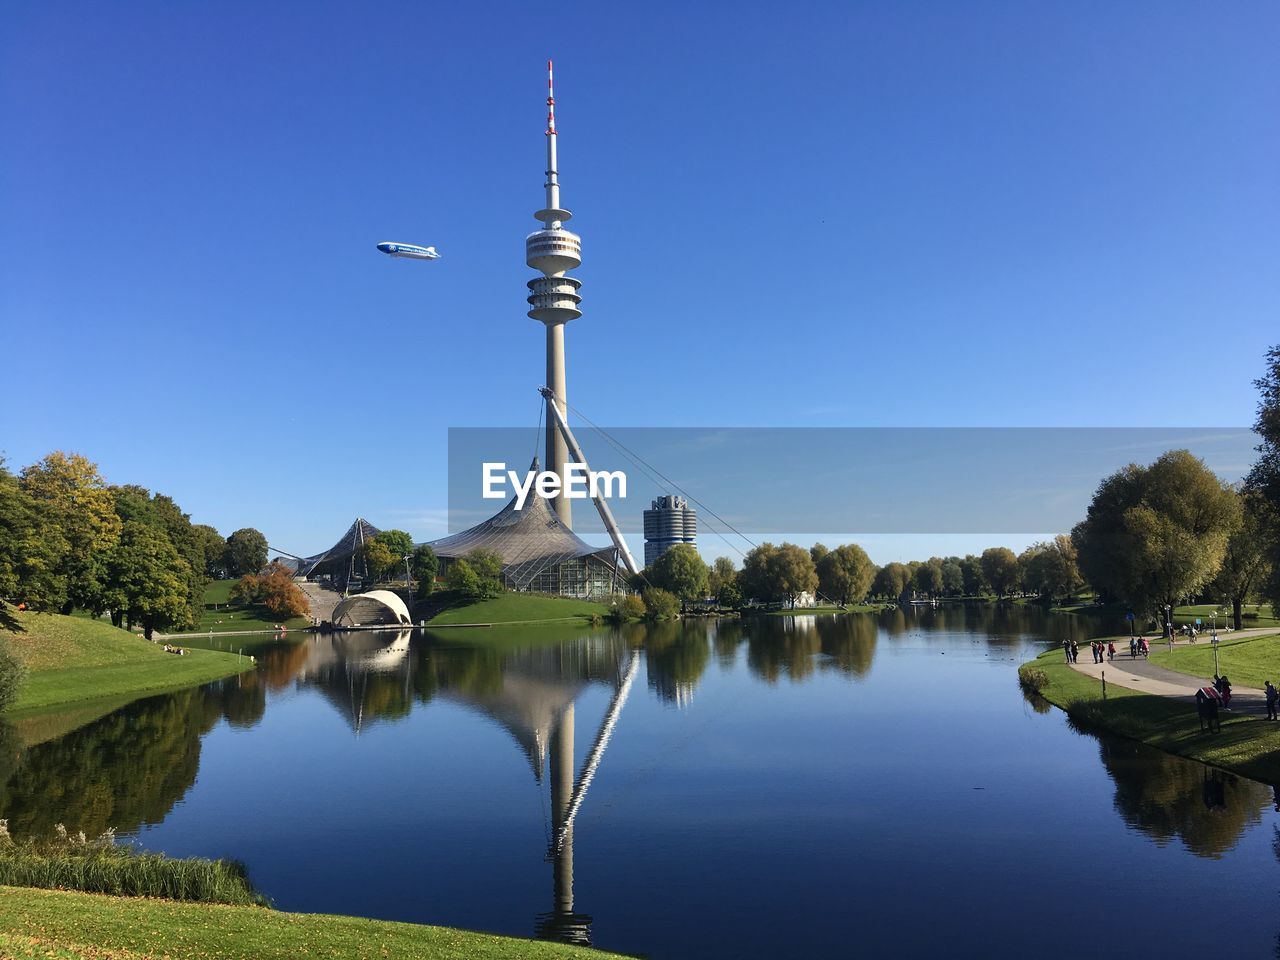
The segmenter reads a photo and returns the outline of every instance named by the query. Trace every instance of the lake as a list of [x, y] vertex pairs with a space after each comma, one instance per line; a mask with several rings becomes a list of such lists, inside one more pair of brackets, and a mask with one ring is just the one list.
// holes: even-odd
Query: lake
[[1075, 731], [1061, 711], [1023, 698], [1016, 665], [1064, 638], [1123, 632], [1123, 625], [1018, 607], [951, 607], [868, 615], [772, 617], [617, 628], [551, 627], [323, 635], [259, 649], [256, 671], [208, 687], [132, 703], [65, 734], [51, 718], [19, 731], [42, 742], [23, 750], [0, 795], [0, 812], [16, 835], [51, 831], [57, 822], [93, 835], [111, 826], [149, 850], [243, 860], [255, 884], [284, 910], [343, 913], [567, 940], [657, 958], [824, 957], [887, 950], [896, 956], [1079, 955], [1184, 956], [1227, 950], [1232, 957], [1275, 957], [1280, 943], [1280, 818], [1274, 789], [1124, 741]]

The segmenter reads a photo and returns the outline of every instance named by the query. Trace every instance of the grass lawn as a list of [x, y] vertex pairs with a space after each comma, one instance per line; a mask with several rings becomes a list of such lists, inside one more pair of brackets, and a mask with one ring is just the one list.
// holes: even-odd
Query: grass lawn
[[196, 904], [0, 886], [0, 954], [7, 957], [72, 958], [112, 958], [116, 960], [209, 960], [294, 960], [299, 957], [325, 957], [337, 960], [381, 960], [388, 957], [426, 960], [506, 958], [598, 958], [616, 956], [582, 948], [444, 928], [337, 916], [282, 913], [262, 908]]
[[[1201, 618], [1206, 629], [1210, 623], [1210, 616], [1217, 611], [1217, 626], [1221, 628], [1231, 623], [1231, 606], [1220, 606], [1212, 604], [1200, 604], [1175, 607], [1173, 613], [1175, 624], [1193, 623], [1196, 618]], [[1247, 604], [1242, 606], [1242, 628], [1276, 626], [1280, 623], [1269, 604]]]
[[1064, 710], [1082, 726], [1102, 729], [1142, 742], [1174, 754], [1197, 760], [1270, 784], [1280, 784], [1280, 725], [1261, 718], [1223, 713], [1220, 734], [1201, 733], [1193, 698], [1165, 698], [1109, 685], [1106, 700], [1102, 700], [1100, 683], [1063, 663], [1061, 651], [1054, 648], [1022, 667], [1038, 667], [1048, 677], [1048, 685], [1041, 690], [1041, 695]]
[[194, 629], [185, 634], [203, 634], [233, 631], [269, 631], [279, 624], [291, 630], [311, 627], [310, 617], [297, 617], [282, 621], [260, 608], [230, 603], [230, 592], [239, 580], [229, 579], [212, 582], [206, 589], [204, 597], [204, 607]]
[[445, 609], [427, 622], [433, 627], [463, 624], [521, 623], [567, 619], [588, 618], [594, 614], [604, 617], [611, 608], [606, 604], [590, 601], [527, 593], [505, 593], [497, 597]]
[[246, 663], [232, 654], [196, 649], [181, 657], [165, 653], [160, 646], [104, 622], [54, 614], [14, 613], [22, 629], [17, 632], [2, 631], [15, 655], [27, 666], [29, 674], [9, 714], [28, 714], [72, 703], [136, 697], [177, 690], [235, 674], [246, 669]]
[[[1219, 669], [1229, 677], [1233, 685], [1262, 688], [1267, 679], [1280, 685], [1280, 634], [1228, 640], [1221, 633], [1218, 648]], [[1196, 645], [1177, 646], [1173, 651], [1153, 646], [1150, 661], [1166, 668], [1199, 677], [1211, 677], [1214, 673], [1214, 646], [1205, 635]]]

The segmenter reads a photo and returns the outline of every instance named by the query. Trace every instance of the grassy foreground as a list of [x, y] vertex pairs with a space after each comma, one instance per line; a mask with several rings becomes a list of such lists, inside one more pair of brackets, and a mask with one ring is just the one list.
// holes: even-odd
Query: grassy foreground
[[[1233, 685], [1262, 688], [1267, 680], [1280, 684], [1280, 635], [1273, 635], [1227, 640], [1221, 634], [1218, 646], [1218, 661], [1220, 671], [1229, 677]], [[1180, 645], [1171, 650], [1153, 647], [1149, 660], [1165, 668], [1200, 677], [1211, 677], [1214, 673], [1214, 652], [1212, 643], [1205, 637], [1194, 645]]]
[[1042, 671], [1047, 682], [1038, 692], [1085, 728], [1100, 729], [1139, 741], [1174, 754], [1207, 763], [1270, 784], [1280, 784], [1280, 725], [1260, 718], [1222, 712], [1219, 734], [1201, 733], [1193, 698], [1169, 698], [1146, 694], [1109, 684], [1104, 701], [1099, 682], [1070, 668], [1063, 660], [1061, 651], [1054, 648], [1019, 668], [1022, 676], [1034, 668]]
[[387, 957], [438, 960], [445, 958], [531, 958], [598, 958], [616, 956], [586, 949], [436, 927], [335, 916], [282, 913], [262, 908], [198, 904], [0, 886], [0, 954], [7, 957], [106, 958], [117, 960], [209, 960], [295, 960], [299, 957], [325, 957], [337, 960], [382, 960]]
[[431, 627], [465, 624], [485, 624], [518, 623], [585, 618], [595, 615], [604, 616], [611, 610], [608, 605], [596, 602], [528, 593], [505, 593], [497, 597], [447, 608], [427, 622]]
[[182, 689], [235, 674], [248, 668], [249, 663], [230, 653], [194, 649], [182, 657], [164, 652], [161, 645], [146, 641], [107, 622], [53, 614], [14, 612], [21, 629], [15, 632], [2, 631], [12, 651], [26, 666], [30, 673], [9, 713], [16, 716], [83, 701], [139, 697]]

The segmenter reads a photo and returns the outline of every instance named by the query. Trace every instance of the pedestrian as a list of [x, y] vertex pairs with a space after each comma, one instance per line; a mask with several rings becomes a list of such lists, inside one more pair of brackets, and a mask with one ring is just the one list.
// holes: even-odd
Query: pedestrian
[[1280, 692], [1270, 680], [1265, 681], [1265, 693], [1267, 709], [1267, 720], [1277, 720], [1277, 702], [1280, 697]]
[[1070, 664], [1072, 663], [1071, 654], [1070, 643], [1066, 638], [1062, 642], [1066, 663]]
[[1078, 657], [1079, 649], [1077, 641], [1072, 640], [1070, 645], [1071, 651], [1071, 662], [1074, 663], [1078, 662]]
[[1116, 650], [1115, 645], [1113, 641], [1108, 641], [1107, 650], [1108, 660], [1114, 663], [1114, 658]]
[[1093, 662], [1096, 664], [1101, 662], [1100, 644], [1096, 640], [1091, 642], [1091, 650], [1093, 657]]
[[1231, 696], [1231, 683], [1225, 674], [1220, 677], [1221, 691], [1225, 707], [1229, 708]]

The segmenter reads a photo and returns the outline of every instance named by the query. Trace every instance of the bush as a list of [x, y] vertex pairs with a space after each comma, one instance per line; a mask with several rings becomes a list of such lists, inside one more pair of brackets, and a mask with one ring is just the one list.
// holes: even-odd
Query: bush
[[665, 590], [658, 588], [649, 588], [643, 592], [642, 599], [646, 611], [645, 618], [651, 621], [670, 619], [677, 617], [680, 611], [680, 602], [677, 597]]
[[172, 859], [160, 854], [140, 852], [129, 846], [117, 845], [111, 830], [95, 840], [86, 840], [83, 834], [70, 834], [59, 824], [55, 837], [41, 843], [31, 840], [16, 842], [9, 835], [6, 820], [0, 820], [0, 885], [21, 886], [108, 894], [116, 896], [155, 897], [173, 900], [244, 905], [267, 905], [266, 899], [252, 888], [242, 864], [233, 861], [197, 859]]
[[1019, 682], [1023, 690], [1039, 694], [1049, 685], [1050, 679], [1043, 669], [1029, 664], [1024, 664], [1018, 670]]
[[25, 665], [14, 656], [4, 641], [0, 638], [0, 712], [12, 704], [16, 698], [20, 687], [25, 680], [27, 671]]
[[621, 598], [614, 609], [615, 619], [621, 621], [644, 618], [646, 614], [645, 604], [639, 595], [629, 594]]

